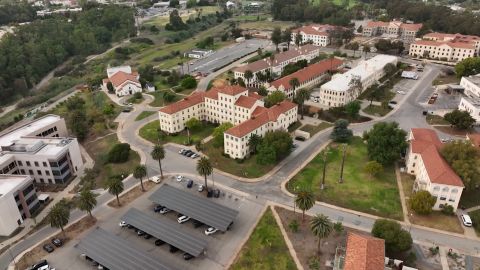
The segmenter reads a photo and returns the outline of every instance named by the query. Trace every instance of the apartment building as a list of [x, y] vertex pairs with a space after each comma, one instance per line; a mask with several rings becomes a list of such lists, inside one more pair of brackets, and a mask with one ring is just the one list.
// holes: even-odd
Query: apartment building
[[[276, 77], [280, 75], [286, 65], [302, 60], [307, 60], [308, 63], [314, 58], [318, 56], [320, 51], [318, 47], [311, 44], [307, 44], [299, 47], [291, 47], [291, 49], [287, 51], [276, 54], [272, 58], [265, 58], [233, 69], [235, 79], [242, 79], [248, 87], [260, 87], [264, 83], [258, 80], [257, 75], [259, 73], [269, 73], [272, 77]], [[245, 77], [245, 73], [248, 69], [253, 74], [253, 78], [247, 80]]]
[[33, 182], [39, 184], [67, 184], [73, 177], [83, 166], [83, 161], [81, 157], [79, 145], [76, 139], [67, 137], [67, 131], [64, 119], [55, 115], [46, 115], [27, 124], [0, 135], [0, 174], [30, 175]]
[[31, 177], [27, 175], [22, 175], [0, 174], [0, 213], [2, 213], [2, 217], [0, 220], [0, 236], [9, 236], [23, 223], [26, 218], [30, 218], [33, 213], [40, 207], [33, 181]]
[[291, 45], [296, 44], [297, 35], [301, 35], [301, 44], [305, 44], [310, 42], [314, 45], [324, 47], [330, 44], [329, 32], [334, 30], [337, 26], [325, 24], [310, 24], [312, 25], [307, 25], [296, 29], [292, 29], [291, 38]]
[[250, 149], [248, 143], [252, 133], [263, 137], [268, 131], [282, 130], [286, 131], [291, 124], [297, 121], [298, 105], [287, 100], [286, 100], [270, 108], [258, 107], [252, 112], [251, 118], [231, 128], [224, 133], [224, 152], [232, 158], [239, 159], [243, 159], [250, 153]]
[[479, 36], [469, 35], [463, 35], [458, 33], [456, 34], [449, 34], [445, 33], [433, 32], [434, 33], [429, 33], [423, 36], [422, 39], [427, 40], [442, 42], [457, 42], [464, 43], [473, 44], [475, 48], [475, 56], [478, 56], [480, 52], [480, 38]]
[[459, 62], [467, 58], [474, 57], [476, 54], [475, 44], [470, 43], [451, 41], [444, 42], [442, 41], [422, 40], [418, 40], [413, 42], [410, 46], [409, 51], [409, 55], [413, 57], [423, 58], [427, 58], [447, 62]]
[[[247, 155], [245, 145], [231, 142], [235, 141], [234, 134], [239, 136], [244, 133], [235, 133], [236, 128], [245, 131], [245, 125], [249, 127], [253, 126], [256, 127], [248, 132], [245, 136], [253, 132], [262, 135], [269, 130], [275, 130], [281, 128], [287, 128], [291, 123], [295, 122], [297, 113], [296, 104], [286, 101], [278, 105], [268, 109], [264, 108], [262, 97], [255, 93], [251, 93], [245, 88], [238, 86], [224, 86], [222, 87], [216, 87], [206, 92], [195, 92], [191, 95], [177, 102], [164, 107], [159, 110], [160, 129], [165, 132], [170, 133], [177, 133], [183, 130], [187, 121], [193, 117], [214, 123], [222, 123], [229, 122], [236, 126], [228, 131], [233, 130], [232, 137], [228, 137], [225, 142], [224, 147], [224, 152], [234, 158], [242, 158]], [[236, 138], [247, 144], [249, 140], [243, 141], [242, 136]]]
[[415, 128], [410, 131], [408, 139], [409, 141], [409, 147], [407, 151], [406, 162], [407, 172], [415, 176], [414, 191], [425, 190], [429, 191], [436, 199], [433, 210], [440, 210], [446, 204], [451, 205], [456, 210], [458, 206], [464, 186], [460, 178], [443, 158], [439, 152], [442, 146], [442, 144], [434, 130], [418, 128]]
[[461, 99], [458, 108], [459, 110], [463, 110], [469, 112], [472, 117], [476, 120], [477, 124], [480, 123], [480, 74], [470, 76], [466, 77], [462, 77], [460, 84], [464, 90], [464, 95]]
[[[398, 60], [397, 57], [388, 55], [378, 55], [365, 61], [360, 62], [357, 66], [342, 74], [335, 74], [331, 80], [320, 87], [320, 104], [321, 104], [327, 107], [337, 107], [342, 106], [354, 100], [366, 89], [375, 83], [385, 75], [384, 68], [387, 64], [391, 64], [396, 65]], [[355, 80], [360, 80], [361, 84], [361, 89], [354, 89], [351, 83]]]
[[343, 61], [339, 59], [333, 58], [334, 59], [323, 60], [317, 63], [308, 66], [298, 71], [274, 81], [270, 83], [265, 83], [266, 87], [269, 92], [277, 91], [281, 91], [286, 94], [287, 98], [293, 98], [294, 94], [294, 89], [289, 82], [294, 78], [298, 79], [299, 85], [295, 88], [295, 92], [296, 92], [304, 88], [312, 87], [319, 84], [323, 81], [328, 77], [329, 72], [333, 72], [337, 70], [343, 65]]
[[133, 72], [130, 66], [120, 66], [114, 67], [107, 68], [107, 78], [103, 79], [103, 83], [102, 86], [105, 91], [109, 91], [107, 87], [108, 83], [112, 83], [115, 93], [118, 97], [129, 95], [131, 95], [138, 92], [142, 92], [142, 87], [139, 81], [139, 76], [138, 72]]
[[363, 36], [371, 37], [374, 36], [383, 36], [389, 38], [397, 38], [401, 39], [406, 42], [410, 42], [414, 41], [418, 31], [422, 28], [423, 24], [419, 24], [403, 23], [404, 22], [394, 20], [389, 22], [375, 21], [369, 21], [363, 29]]

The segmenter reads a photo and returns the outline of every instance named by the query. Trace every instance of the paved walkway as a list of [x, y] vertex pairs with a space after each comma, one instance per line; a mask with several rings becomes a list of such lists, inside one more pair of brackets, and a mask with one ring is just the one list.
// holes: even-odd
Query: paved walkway
[[403, 185], [401, 179], [401, 174], [399, 169], [398, 164], [395, 164], [395, 171], [397, 183], [399, 189], [399, 193], [401, 201], [402, 209], [404, 220], [404, 221], [406, 224], [410, 224], [409, 218], [407, 205], [406, 204], [406, 200], [404, 192]]
[[441, 264], [443, 270], [449, 270], [449, 266], [448, 264], [446, 248], [444, 247], [440, 247], [439, 252], [440, 256]]

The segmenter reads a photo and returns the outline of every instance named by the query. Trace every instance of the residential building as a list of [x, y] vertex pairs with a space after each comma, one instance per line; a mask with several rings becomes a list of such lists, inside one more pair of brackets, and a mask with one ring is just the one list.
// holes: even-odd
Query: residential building
[[463, 60], [467, 58], [473, 57], [477, 54], [475, 44], [471, 43], [459, 42], [455, 41], [451, 41], [443, 42], [445, 41], [422, 40], [418, 40], [413, 42], [410, 46], [409, 51], [409, 55], [413, 57], [423, 58], [427, 58], [447, 62], [458, 62]]
[[293, 98], [294, 94], [293, 88], [289, 82], [294, 78], [298, 79], [299, 85], [295, 89], [295, 93], [301, 89], [305, 88], [312, 87], [320, 83], [328, 77], [329, 72], [334, 72], [343, 65], [343, 61], [336, 58], [331, 58], [333, 59], [323, 60], [314, 64], [312, 64], [298, 71], [274, 81], [270, 83], [266, 83], [266, 87], [269, 92], [277, 91], [281, 91], [285, 93], [288, 98]]
[[40, 207], [33, 181], [31, 177], [27, 175], [0, 174], [0, 213], [2, 213], [2, 217], [0, 220], [0, 236], [9, 236], [23, 223], [26, 218], [30, 218], [33, 213]]
[[[185, 128], [185, 124], [189, 119], [194, 118], [214, 123], [222, 123], [229, 122], [236, 126], [226, 131], [233, 133], [225, 140], [224, 151], [234, 158], [242, 158], [247, 155], [245, 145], [231, 142], [231, 140], [235, 141], [235, 135], [241, 142], [245, 142], [242, 135], [244, 131], [253, 126], [256, 128], [249, 131], [247, 135], [253, 132], [262, 135], [269, 130], [274, 130], [287, 127], [297, 119], [297, 105], [287, 101], [268, 109], [263, 107], [262, 97], [255, 93], [250, 92], [245, 88], [238, 86], [224, 86], [222, 87], [216, 87], [206, 92], [195, 92], [191, 95], [177, 102], [164, 107], [159, 110], [160, 129], [167, 133], [177, 133], [181, 131]], [[236, 132], [237, 129], [243, 132]]]
[[369, 21], [365, 27], [363, 27], [363, 36], [371, 37], [372, 36], [381, 36], [392, 38], [397, 38], [401, 39], [406, 42], [410, 42], [414, 41], [418, 31], [422, 28], [423, 24], [403, 23], [404, 22], [394, 20], [389, 22], [375, 21]]
[[83, 166], [83, 161], [80, 153], [80, 149], [76, 139], [67, 137], [67, 131], [64, 120], [58, 116], [54, 115], [47, 115], [1, 135], [0, 136], [0, 174], [30, 175], [34, 183], [41, 184], [67, 184], [73, 177]]
[[466, 77], [462, 77], [461, 82], [460, 80], [460, 85], [463, 89], [464, 96], [461, 99], [458, 108], [459, 110], [463, 110], [469, 112], [471, 116], [475, 119], [478, 125], [480, 122], [480, 73], [475, 75]]
[[463, 35], [458, 33], [456, 34], [452, 34], [433, 32], [434, 33], [429, 33], [423, 36], [422, 39], [427, 40], [437, 41], [440, 42], [455, 42], [473, 44], [475, 48], [475, 56], [478, 56], [480, 52], [480, 38], [479, 36], [469, 35]]
[[[292, 46], [290, 50], [283, 52], [274, 55], [272, 59], [268, 58], [263, 59], [238, 67], [233, 70], [235, 79], [241, 78], [248, 87], [260, 87], [264, 83], [258, 80], [257, 73], [269, 73], [272, 77], [276, 77], [280, 75], [286, 65], [302, 60], [307, 60], [308, 63], [314, 58], [318, 56], [320, 51], [319, 47], [309, 44], [297, 48]], [[247, 70], [252, 71], [253, 77], [247, 80], [245, 77], [245, 73]]]
[[116, 95], [120, 97], [122, 96], [131, 95], [138, 92], [142, 92], [142, 87], [139, 80], [139, 76], [138, 72], [133, 72], [130, 66], [121, 66], [117, 67], [111, 67], [107, 69], [107, 78], [103, 79], [103, 83], [102, 85], [104, 90], [108, 92], [108, 83], [112, 83], [114, 90]]
[[[398, 60], [397, 57], [388, 55], [378, 55], [370, 59], [361, 62], [355, 67], [342, 74], [335, 74], [331, 80], [320, 87], [320, 104], [329, 107], [337, 107], [342, 106], [354, 100], [366, 89], [378, 81], [385, 75], [384, 68], [388, 64], [396, 65]], [[352, 84], [355, 81], [361, 81], [361, 87], [353, 87]]]
[[436, 199], [433, 210], [440, 210], [446, 204], [451, 205], [456, 210], [458, 206], [464, 186], [460, 178], [443, 158], [439, 152], [442, 147], [442, 143], [433, 129], [414, 128], [410, 131], [408, 139], [409, 141], [409, 146], [406, 157], [406, 167], [409, 174], [415, 175], [414, 191], [425, 190], [431, 193]]
[[297, 35], [300, 34], [302, 38], [300, 43], [305, 44], [310, 42], [314, 45], [324, 47], [330, 44], [329, 32], [333, 31], [337, 26], [325, 24], [311, 24], [296, 29], [292, 29], [291, 38], [291, 44], [296, 44]]

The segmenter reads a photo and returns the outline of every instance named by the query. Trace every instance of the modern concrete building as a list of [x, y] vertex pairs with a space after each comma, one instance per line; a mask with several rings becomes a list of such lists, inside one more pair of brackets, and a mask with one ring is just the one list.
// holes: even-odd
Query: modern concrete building
[[24, 221], [26, 218], [30, 218], [32, 214], [38, 209], [40, 205], [37, 196], [35, 187], [34, 187], [32, 178], [27, 175], [0, 174], [0, 211], [1, 215], [0, 224], [0, 236], [8, 236], [14, 232]]
[[324, 47], [330, 44], [329, 32], [333, 31], [337, 26], [325, 24], [312, 24], [291, 30], [291, 44], [296, 44], [297, 35], [301, 35], [301, 44], [305, 44], [310, 42], [314, 45]]
[[[309, 62], [314, 58], [318, 56], [320, 51], [319, 47], [309, 44], [298, 47], [291, 47], [291, 49], [274, 55], [272, 59], [268, 58], [262, 59], [233, 69], [235, 79], [242, 79], [248, 87], [259, 87], [264, 84], [256, 78], [258, 73], [269, 73], [273, 77], [278, 77], [282, 72], [285, 66], [291, 63], [295, 63], [301, 60], [305, 60]], [[252, 71], [253, 77], [249, 79], [244, 78], [247, 70]]]
[[439, 152], [442, 146], [442, 144], [434, 130], [418, 128], [415, 128], [410, 131], [408, 139], [410, 144], [407, 151], [406, 162], [407, 172], [415, 176], [414, 191], [427, 190], [437, 199], [433, 209], [440, 210], [446, 204], [451, 205], [456, 210], [458, 206], [464, 187], [462, 180], [460, 178], [443, 158]]
[[389, 22], [375, 21], [369, 21], [363, 29], [363, 36], [371, 37], [372, 36], [381, 36], [389, 38], [400, 39], [406, 42], [412, 42], [415, 38], [418, 32], [422, 28], [423, 24], [412, 24], [394, 20]]
[[27, 124], [0, 135], [0, 174], [7, 174], [30, 175], [34, 183], [41, 184], [66, 184], [83, 166], [83, 161], [81, 157], [79, 145], [76, 139], [67, 137], [67, 131], [64, 119], [55, 115], [46, 115]]
[[[259, 135], [263, 135], [266, 131], [275, 130], [282, 128], [286, 129], [289, 125], [297, 120], [297, 105], [287, 101], [267, 109], [263, 107], [262, 97], [255, 93], [249, 91], [245, 88], [238, 86], [225, 86], [212, 89], [206, 92], [195, 92], [191, 95], [177, 102], [164, 107], [159, 110], [160, 129], [167, 133], [177, 133], [185, 129], [185, 124], [189, 119], [194, 118], [214, 123], [224, 123], [229, 122], [236, 126], [225, 132], [232, 136], [225, 136], [224, 152], [234, 158], [244, 158], [247, 154], [245, 144], [249, 142], [244, 137], [254, 132]], [[242, 142], [241, 146], [236, 142]]]
[[471, 116], [475, 119], [478, 125], [480, 122], [480, 73], [475, 75], [466, 77], [462, 77], [460, 84], [463, 87], [465, 96], [462, 97], [458, 107], [459, 110], [463, 110], [469, 112]]
[[108, 86], [107, 88], [108, 83], [111, 83], [114, 89], [116, 95], [120, 97], [123, 96], [130, 95], [134, 94], [138, 92], [142, 92], [142, 87], [139, 81], [139, 76], [138, 72], [133, 72], [130, 66], [120, 66], [116, 67], [111, 67], [107, 69], [107, 78], [103, 80], [102, 88], [106, 91], [108, 91]]
[[[387, 64], [391, 64], [396, 65], [398, 60], [397, 57], [388, 55], [378, 55], [366, 61], [360, 62], [357, 66], [342, 74], [335, 74], [331, 80], [320, 87], [320, 104], [321, 104], [327, 107], [337, 107], [342, 106], [354, 100], [366, 89], [381, 79], [385, 75], [384, 68]], [[354, 87], [354, 81], [360, 81], [362, 87]]]

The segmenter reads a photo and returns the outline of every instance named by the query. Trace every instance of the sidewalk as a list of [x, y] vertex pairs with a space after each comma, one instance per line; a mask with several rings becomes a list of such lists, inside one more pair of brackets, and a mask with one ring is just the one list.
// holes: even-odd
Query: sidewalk
[[402, 207], [402, 210], [404, 218], [404, 222], [408, 225], [410, 224], [408, 212], [406, 202], [406, 198], [404, 193], [403, 184], [402, 184], [400, 171], [398, 167], [398, 164], [395, 164], [395, 172], [397, 183], [399, 189], [399, 193]]

